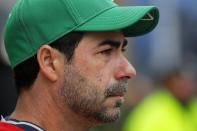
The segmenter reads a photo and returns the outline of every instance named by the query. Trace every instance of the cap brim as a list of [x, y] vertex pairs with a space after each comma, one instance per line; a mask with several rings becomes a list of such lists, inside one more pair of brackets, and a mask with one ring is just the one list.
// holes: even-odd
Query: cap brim
[[153, 30], [156, 25], [157, 25], [159, 18], [159, 12], [157, 8], [153, 6], [134, 6], [122, 7], [118, 6], [113, 8], [112, 8], [96, 16], [88, 21], [87, 21], [76, 29], [74, 30], [79, 31], [103, 31], [118, 30], [122, 30], [123, 34], [127, 37], [143, 35]]

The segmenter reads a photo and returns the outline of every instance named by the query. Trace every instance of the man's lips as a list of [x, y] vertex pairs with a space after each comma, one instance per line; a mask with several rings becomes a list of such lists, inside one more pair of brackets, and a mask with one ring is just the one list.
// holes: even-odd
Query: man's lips
[[125, 93], [126, 92], [118, 92], [116, 93], [110, 94], [109, 97], [114, 97], [118, 96], [119, 97], [124, 97]]
[[128, 84], [127, 81], [121, 81], [116, 84], [112, 84], [114, 85], [109, 86], [109, 89], [108, 87], [105, 93], [105, 96], [108, 97], [116, 97], [123, 98], [125, 94], [126, 93], [128, 88]]

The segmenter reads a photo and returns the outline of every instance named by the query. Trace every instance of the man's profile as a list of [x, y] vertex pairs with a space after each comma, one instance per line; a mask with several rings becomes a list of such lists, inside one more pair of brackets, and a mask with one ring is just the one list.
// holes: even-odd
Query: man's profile
[[11, 13], [6, 25], [4, 39], [6, 48], [14, 75], [18, 92], [18, 99], [16, 107], [12, 114], [8, 117], [2, 118], [0, 127], [6, 131], [12, 128], [18, 128], [15, 130], [38, 131], [46, 130], [49, 131], [86, 131], [90, 128], [102, 124], [116, 121], [120, 116], [120, 107], [124, 100], [124, 95], [127, 90], [127, 81], [136, 75], [135, 69], [128, 61], [123, 53], [126, 48], [127, 42], [126, 37], [139, 36], [152, 31], [158, 22], [159, 16], [159, 12], [157, 8], [153, 6], [132, 6], [122, 7], [116, 4], [111, 0], [18, 0]]

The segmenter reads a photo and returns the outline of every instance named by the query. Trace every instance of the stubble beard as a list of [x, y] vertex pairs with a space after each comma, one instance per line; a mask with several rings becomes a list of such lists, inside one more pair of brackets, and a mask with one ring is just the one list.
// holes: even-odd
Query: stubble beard
[[93, 121], [91, 120], [96, 121], [100, 123], [106, 123], [113, 122], [119, 119], [120, 115], [120, 109], [121, 101], [117, 101], [114, 108], [113, 109], [109, 109], [108, 107], [104, 105], [105, 100], [109, 97], [115, 93], [119, 91], [126, 92], [127, 90], [127, 82], [123, 81], [117, 83], [105, 88], [105, 91], [101, 90], [100, 91], [101, 87], [88, 80], [85, 76], [83, 76], [77, 71], [71, 67], [65, 70], [65, 79], [63, 85], [60, 90], [60, 95], [63, 96], [63, 100], [68, 107], [77, 114], [82, 116], [87, 119]]

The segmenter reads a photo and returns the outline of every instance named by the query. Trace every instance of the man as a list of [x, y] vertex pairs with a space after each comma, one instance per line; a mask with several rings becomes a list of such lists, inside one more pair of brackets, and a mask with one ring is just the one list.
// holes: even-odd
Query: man
[[19, 96], [15, 110], [10, 116], [2, 119], [2, 128], [9, 127], [30, 131], [40, 131], [44, 130], [51, 131], [86, 131], [90, 128], [101, 124], [114, 121], [118, 119], [120, 115], [120, 107], [124, 99], [124, 95], [127, 89], [127, 80], [135, 76], [136, 72], [132, 65], [128, 62], [123, 53], [126, 47], [127, 41], [124, 37], [137, 36], [150, 32], [157, 24], [159, 15], [158, 9], [152, 6], [132, 7], [120, 7], [111, 0], [19, 0], [14, 7], [9, 17], [5, 30], [5, 37], [4, 39], [7, 52], [13, 69]]

